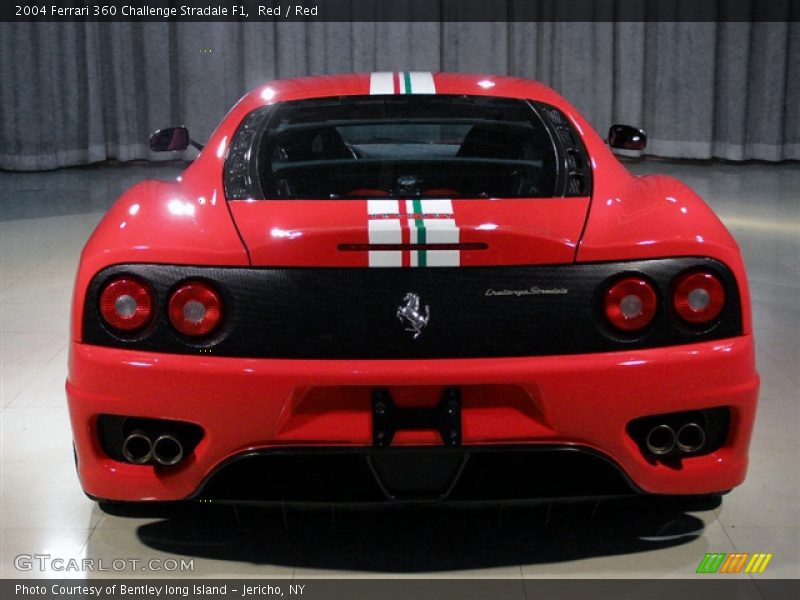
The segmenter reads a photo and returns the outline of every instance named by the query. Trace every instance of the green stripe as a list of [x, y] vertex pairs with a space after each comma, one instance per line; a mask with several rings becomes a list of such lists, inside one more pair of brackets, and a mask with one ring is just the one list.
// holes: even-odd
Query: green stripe
[[[417, 244], [426, 244], [426, 231], [423, 218], [422, 217], [422, 211], [421, 200], [415, 199], [413, 202], [413, 208], [415, 216], [415, 225], [417, 232]], [[418, 250], [418, 267], [425, 267], [427, 262], [427, 250]]]
[[706, 553], [704, 557], [698, 567], [696, 571], [696, 573], [704, 573], [705, 571], [706, 565], [709, 561], [712, 555], [711, 553]]
[[405, 92], [407, 94], [411, 94], [412, 92], [411, 87], [411, 83], [410, 72], [404, 72]]
[[712, 573], [716, 573], [721, 566], [726, 556], [726, 553], [719, 553], [717, 556], [717, 560], [711, 565], [709, 565], [710, 571]]
[[727, 553], [706, 553], [703, 559], [697, 569], [696, 573], [709, 573], [711, 574], [716, 573], [722, 564]]

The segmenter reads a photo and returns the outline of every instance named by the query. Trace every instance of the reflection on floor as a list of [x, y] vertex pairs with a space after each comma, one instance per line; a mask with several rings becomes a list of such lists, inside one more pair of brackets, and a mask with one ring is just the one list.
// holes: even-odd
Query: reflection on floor
[[45, 552], [55, 558], [134, 559], [193, 558], [194, 576], [373, 576], [377, 574], [530, 578], [547, 577], [692, 577], [705, 552], [772, 552], [775, 556], [763, 577], [800, 577], [800, 479], [797, 468], [800, 457], [800, 211], [800, 169], [797, 164], [699, 165], [648, 160], [631, 166], [635, 172], [660, 172], [678, 176], [705, 197], [738, 239], [747, 261], [754, 305], [762, 393], [747, 482], [715, 506], [684, 507], [628, 500], [527, 507], [391, 509], [364, 513], [342, 510], [257, 509], [219, 505], [165, 506], [131, 512], [115, 507], [100, 508], [82, 495], [74, 473], [63, 390], [70, 291], [80, 249], [103, 212], [123, 189], [144, 178], [175, 178], [182, 164], [106, 166], [32, 174], [0, 173], [0, 304], [2, 455], [0, 502], [0, 577], [73, 577], [113, 575], [164, 576], [163, 572], [133, 570], [87, 573], [15, 569], [15, 556]]

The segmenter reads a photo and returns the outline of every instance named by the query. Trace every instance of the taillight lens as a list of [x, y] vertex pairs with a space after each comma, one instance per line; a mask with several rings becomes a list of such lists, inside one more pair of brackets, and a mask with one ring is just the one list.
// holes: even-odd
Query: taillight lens
[[673, 295], [673, 306], [676, 313], [679, 317], [688, 323], [697, 325], [709, 323], [718, 317], [725, 305], [725, 293], [723, 285], [717, 277], [709, 272], [700, 271], [683, 275], [678, 279]]
[[657, 297], [654, 288], [647, 280], [637, 277], [626, 277], [615, 282], [609, 287], [604, 296], [604, 309], [605, 315], [611, 325], [618, 330], [626, 332], [632, 332], [642, 329], [650, 323], [655, 315], [657, 307]]
[[119, 278], [106, 285], [100, 296], [100, 311], [103, 318], [111, 327], [124, 331], [133, 331], [142, 327], [151, 319], [153, 302], [150, 290], [144, 283], [132, 278]]
[[168, 311], [170, 322], [181, 333], [191, 336], [200, 336], [208, 334], [216, 328], [222, 317], [222, 303], [219, 294], [210, 286], [203, 282], [195, 281], [184, 284], [173, 293], [169, 300]]

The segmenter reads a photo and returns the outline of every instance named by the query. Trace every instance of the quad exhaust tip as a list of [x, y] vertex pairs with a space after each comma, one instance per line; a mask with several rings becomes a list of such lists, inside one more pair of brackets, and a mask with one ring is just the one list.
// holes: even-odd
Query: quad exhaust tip
[[682, 454], [693, 454], [702, 449], [706, 442], [706, 435], [704, 430], [698, 423], [690, 422], [681, 426], [677, 431], [667, 424], [659, 424], [650, 429], [645, 440], [646, 446], [649, 452], [656, 456], [667, 456], [677, 449]]
[[153, 458], [153, 443], [147, 434], [141, 431], [137, 430], [128, 435], [125, 439], [122, 446], [122, 452], [125, 459], [129, 462], [135, 464], [145, 464]]
[[159, 465], [169, 466], [177, 464], [183, 457], [184, 453], [183, 446], [179, 440], [174, 436], [169, 434], [162, 434], [153, 442], [152, 449], [153, 457]]
[[676, 435], [676, 440], [677, 446], [680, 451], [688, 454], [698, 452], [704, 445], [706, 440], [706, 436], [702, 427], [696, 423], [691, 422], [682, 426], [678, 431]]
[[646, 439], [646, 445], [648, 450], [653, 454], [657, 456], [661, 456], [666, 455], [673, 451], [676, 445], [676, 434], [672, 427], [664, 424], [660, 424], [652, 428], [648, 433]]
[[138, 465], [143, 465], [153, 461], [160, 465], [167, 466], [175, 465], [183, 459], [184, 455], [183, 445], [178, 438], [170, 434], [161, 434], [154, 440], [145, 431], [137, 430], [131, 433], [123, 440], [122, 453], [125, 459], [130, 463]]

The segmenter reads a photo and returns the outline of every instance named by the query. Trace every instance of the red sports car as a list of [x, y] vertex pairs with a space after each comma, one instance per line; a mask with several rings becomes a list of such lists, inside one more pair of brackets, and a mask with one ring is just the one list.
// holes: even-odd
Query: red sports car
[[[692, 190], [668, 176], [632, 176], [608, 148], [643, 149], [646, 136], [634, 128], [614, 125], [606, 142], [566, 100], [540, 83], [511, 77], [418, 72], [384, 72], [275, 81], [249, 93], [230, 111], [193, 164], [175, 182], [145, 181], [126, 191], [102, 220], [83, 251], [75, 285], [67, 392], [80, 478], [87, 495], [118, 501], [201, 499], [297, 502], [474, 501], [613, 495], [631, 493], [694, 495], [721, 493], [743, 482], [758, 393], [748, 287], [739, 247], [720, 221]], [[178, 151], [193, 142], [182, 127], [154, 133], [151, 148]]]

